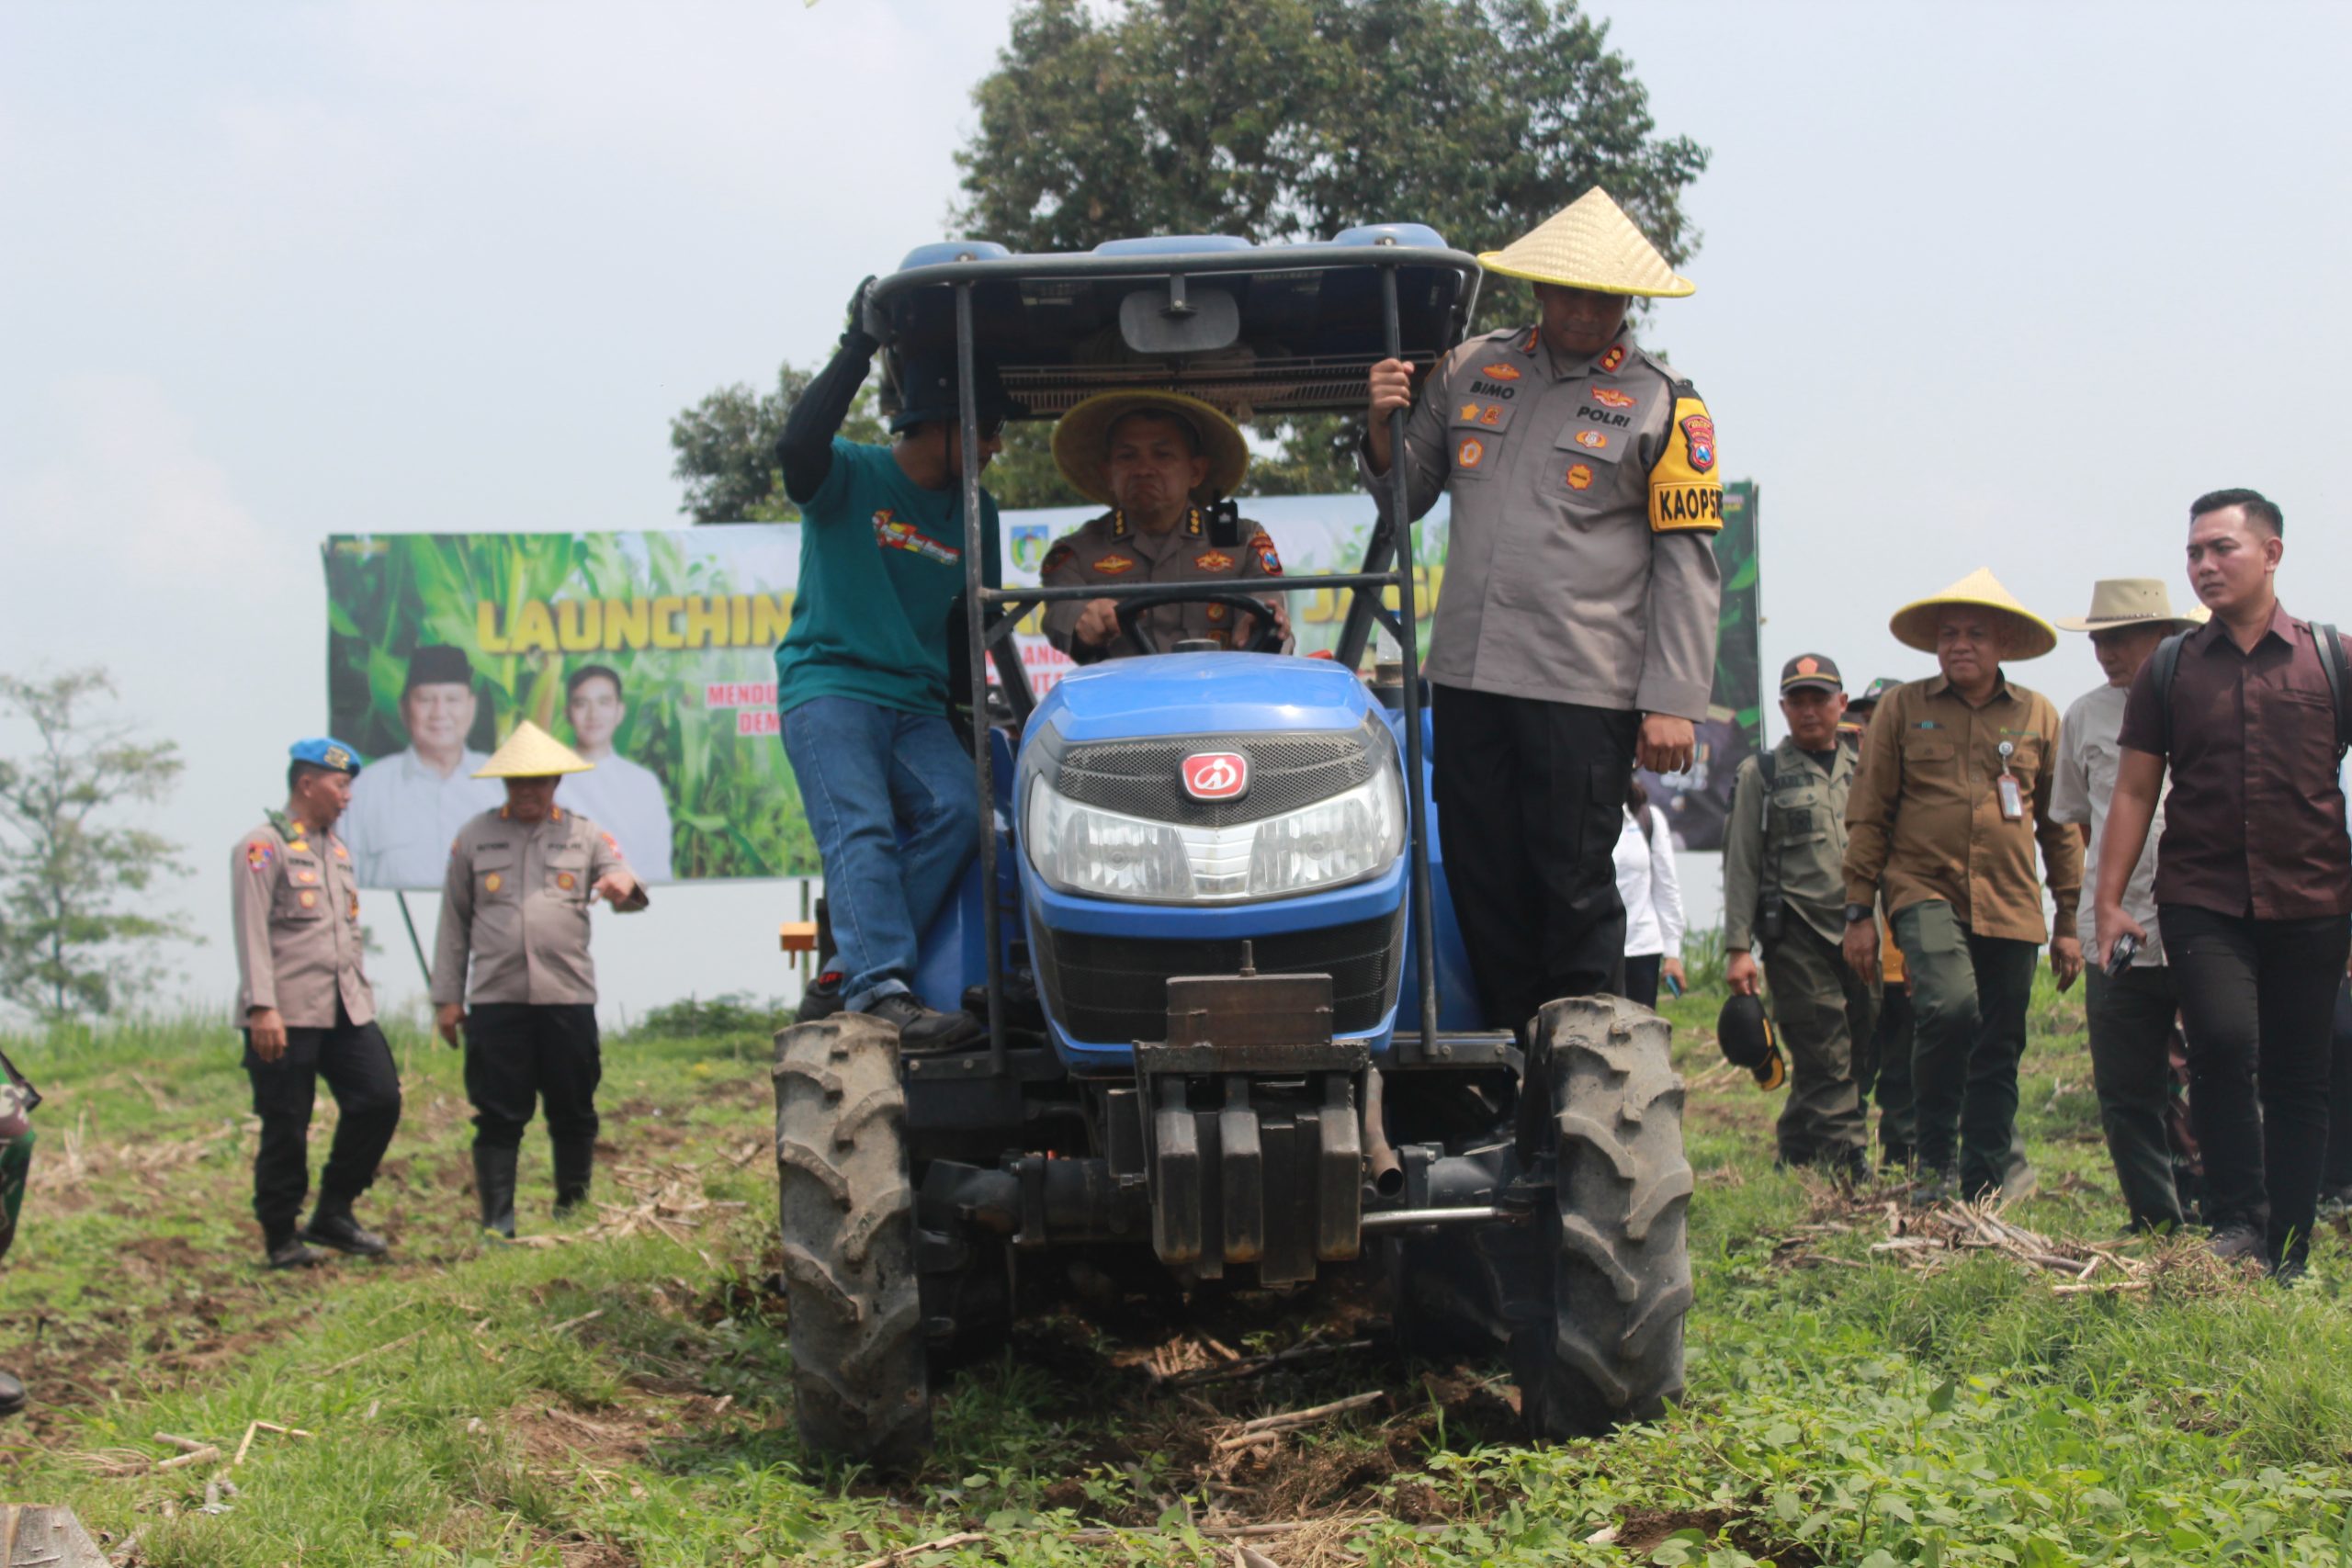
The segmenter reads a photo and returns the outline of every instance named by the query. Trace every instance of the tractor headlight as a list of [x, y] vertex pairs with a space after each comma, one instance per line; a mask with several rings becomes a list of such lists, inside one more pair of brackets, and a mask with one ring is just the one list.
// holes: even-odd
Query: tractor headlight
[[1407, 825], [1399, 772], [1391, 759], [1363, 783], [1315, 804], [1272, 818], [1219, 828], [1158, 822], [1069, 802], [1041, 775], [1030, 784], [1024, 834], [1025, 852], [1038, 874], [1059, 892], [1152, 902], [1222, 902], [1281, 897], [1318, 891], [1371, 877], [1389, 867], [1402, 852]]

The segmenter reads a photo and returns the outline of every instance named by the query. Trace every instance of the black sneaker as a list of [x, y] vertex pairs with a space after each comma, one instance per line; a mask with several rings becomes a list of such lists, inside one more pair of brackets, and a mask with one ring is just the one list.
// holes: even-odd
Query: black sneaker
[[274, 1243], [266, 1242], [266, 1267], [275, 1271], [319, 1266], [329, 1260], [327, 1254], [309, 1246], [298, 1236], [289, 1236]]
[[2340, 1223], [2352, 1219], [2352, 1185], [2323, 1188], [2319, 1195], [2316, 1214], [2319, 1221]]
[[812, 1022], [840, 1012], [843, 1008], [842, 986], [847, 976], [838, 970], [821, 974], [806, 987], [796, 1013], [796, 1022]]
[[930, 1008], [910, 992], [897, 992], [884, 997], [864, 1010], [869, 1015], [898, 1028], [902, 1053], [920, 1055], [945, 1051], [968, 1043], [985, 1032], [983, 1026], [967, 1012], [944, 1013]]
[[2227, 1225], [2215, 1230], [2209, 1241], [2209, 1249], [2217, 1259], [2233, 1263], [2249, 1258], [2261, 1258], [2266, 1255], [2264, 1237], [2250, 1225], [2239, 1224]]
[[20, 1381], [11, 1374], [0, 1371], [0, 1416], [12, 1416], [21, 1411], [27, 1403], [27, 1392]]
[[298, 1233], [298, 1239], [355, 1256], [379, 1257], [389, 1252], [389, 1243], [382, 1235], [361, 1227], [346, 1209], [332, 1210], [322, 1207], [314, 1213], [309, 1224]]

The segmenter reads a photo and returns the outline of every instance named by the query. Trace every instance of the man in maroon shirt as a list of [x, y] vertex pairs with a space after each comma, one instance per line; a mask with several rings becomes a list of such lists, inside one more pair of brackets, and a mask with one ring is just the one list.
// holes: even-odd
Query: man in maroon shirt
[[2096, 882], [2096, 944], [2103, 959], [2121, 935], [2145, 936], [2120, 902], [2143, 846], [2167, 765], [2172, 778], [2154, 890], [2167, 955], [2177, 983], [2189, 1047], [2192, 1113], [2204, 1155], [2213, 1251], [2226, 1258], [2261, 1254], [2282, 1278], [2301, 1272], [2328, 1140], [2331, 1014], [2352, 941], [2352, 839], [2347, 839], [2332, 688], [2311, 625], [2285, 613], [2273, 586], [2283, 548], [2280, 509], [2254, 491], [2229, 489], [2195, 502], [2187, 552], [2190, 581], [2213, 618], [2181, 643], [2167, 705], [2152, 659], [2132, 681], [2120, 735], [2120, 758]]

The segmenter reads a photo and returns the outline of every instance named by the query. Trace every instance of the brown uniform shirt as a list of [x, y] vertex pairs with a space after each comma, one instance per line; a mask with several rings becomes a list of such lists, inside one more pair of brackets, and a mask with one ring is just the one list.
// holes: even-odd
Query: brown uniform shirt
[[531, 826], [511, 819], [503, 807], [469, 820], [453, 843], [445, 884], [431, 992], [434, 1004], [469, 1003], [594, 1004], [596, 995], [590, 943], [589, 896], [599, 876], [626, 863], [616, 840], [582, 815], [558, 807], [546, 821]]
[[329, 1029], [336, 1026], [338, 1003], [353, 1025], [365, 1024], [376, 1017], [370, 984], [365, 975], [357, 885], [347, 848], [333, 832], [312, 833], [295, 827], [290, 838], [269, 821], [243, 836], [232, 854], [232, 910], [236, 954], [240, 970], [239, 1019], [253, 1008], [275, 1008], [289, 1029]]
[[[1713, 420], [1695, 390], [1666, 364], [1637, 347], [1629, 324], [1608, 348], [1589, 359], [1559, 361], [1532, 326], [1476, 337], [1452, 352], [1428, 377], [1408, 422], [1403, 463], [1411, 516], [1421, 517], [1442, 491], [1451, 495], [1448, 555], [1426, 671], [1430, 681], [1479, 692], [1702, 720], [1708, 710], [1715, 661], [1721, 583], [1712, 539], [1722, 525], [1722, 487]], [[1390, 480], [1373, 475], [1366, 458], [1360, 476], [1385, 512]]]
[[[2155, 899], [2263, 919], [2314, 919], [2352, 913], [2352, 854], [2339, 780], [2332, 698], [2311, 626], [2278, 607], [2268, 628], [2251, 652], [2243, 652], [2218, 620], [2188, 634], [2180, 650], [2172, 692], [2171, 787], [2157, 850]], [[2164, 727], [2151, 661], [2143, 666], [2127, 696], [2119, 744], [2132, 750], [2165, 756]]]
[[[2037, 840], [2061, 931], [2073, 931], [2084, 866], [2080, 835], [2049, 816], [2055, 774], [2059, 716], [2048, 698], [1999, 677], [1987, 703], [1973, 709], [1940, 675], [1899, 685], [1882, 699], [1864, 739], [1860, 767], [1849, 797], [1845, 880], [1849, 903], [1871, 904], [1883, 892], [1888, 916], [1925, 900], [1944, 899], [1973, 935], [2041, 942], [2049, 934], [2033, 858]], [[2025, 815], [2018, 822], [2003, 819], [1995, 782], [2004, 766], [1996, 748], [2005, 741], [2014, 748], [2007, 766], [2018, 778]]]
[[[1204, 513], [1195, 507], [1168, 533], [1155, 536], [1132, 526], [1117, 509], [1093, 519], [1057, 541], [1040, 568], [1042, 585], [1233, 583], [1282, 575], [1282, 565], [1272, 542], [1261, 525], [1242, 518], [1238, 532], [1242, 544], [1227, 547], [1213, 543]], [[1161, 605], [1141, 617], [1163, 652], [1182, 638], [1210, 638], [1227, 647], [1236, 646], [1235, 615], [1221, 604]], [[1082, 600], [1047, 604], [1043, 626], [1052, 645], [1081, 664], [1138, 652], [1124, 635], [1101, 649], [1079, 643], [1073, 632], [1085, 605]]]

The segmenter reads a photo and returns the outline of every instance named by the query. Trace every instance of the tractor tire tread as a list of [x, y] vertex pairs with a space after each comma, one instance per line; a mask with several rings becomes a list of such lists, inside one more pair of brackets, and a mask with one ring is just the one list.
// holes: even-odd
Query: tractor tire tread
[[920, 1463], [932, 1440], [927, 1348], [914, 1256], [914, 1213], [895, 1031], [864, 1015], [842, 1013], [781, 1031], [775, 1041], [775, 1153], [796, 1425], [807, 1448], [829, 1457], [894, 1471]]

